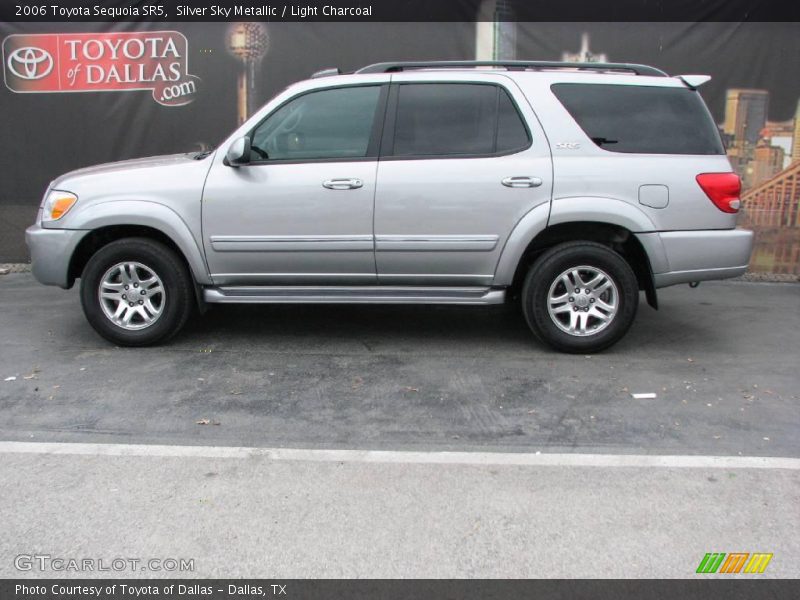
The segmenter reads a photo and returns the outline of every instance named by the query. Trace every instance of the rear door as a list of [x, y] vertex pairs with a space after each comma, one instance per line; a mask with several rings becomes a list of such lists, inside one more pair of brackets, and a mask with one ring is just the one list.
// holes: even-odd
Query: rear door
[[504, 75], [452, 73], [423, 73], [393, 74], [378, 172], [375, 203], [375, 238], [378, 279], [380, 284], [430, 285], [490, 285], [504, 244], [513, 227], [531, 208], [550, 201], [552, 184], [550, 148], [526, 100], [512, 80]]

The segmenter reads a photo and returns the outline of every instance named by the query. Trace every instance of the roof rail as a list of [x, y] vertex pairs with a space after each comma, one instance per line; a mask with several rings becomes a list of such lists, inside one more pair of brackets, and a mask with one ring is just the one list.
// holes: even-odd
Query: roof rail
[[341, 70], [337, 67], [333, 68], [328, 68], [317, 71], [312, 74], [310, 78], [316, 78], [332, 76], [338, 75], [342, 74]]
[[368, 74], [398, 72], [406, 70], [419, 69], [467, 68], [482, 67], [495, 67], [513, 70], [567, 69], [593, 71], [628, 71], [637, 75], [650, 76], [668, 77], [667, 73], [655, 67], [640, 64], [620, 63], [541, 61], [529, 61], [516, 60], [512, 61], [441, 61], [419, 62], [392, 62], [378, 63], [366, 66], [355, 72], [359, 74]]

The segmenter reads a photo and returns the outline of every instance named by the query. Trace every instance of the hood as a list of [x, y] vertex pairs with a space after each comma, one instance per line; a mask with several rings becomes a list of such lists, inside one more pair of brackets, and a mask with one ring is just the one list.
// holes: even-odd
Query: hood
[[[87, 176], [104, 175], [125, 171], [131, 171], [156, 167], [170, 166], [179, 163], [194, 162], [194, 153], [181, 153], [177, 154], [155, 156], [100, 164], [75, 170], [62, 175], [53, 181], [50, 187], [52, 189], [61, 189], [60, 185], [68, 181], [72, 184]], [[72, 191], [65, 186], [65, 191]]]
[[188, 222], [196, 223], [199, 232], [199, 218], [203, 187], [207, 174], [213, 163], [213, 153], [199, 156], [194, 153], [150, 157], [104, 164], [77, 170], [64, 174], [53, 181], [50, 188], [70, 192], [77, 195], [78, 200], [61, 220], [43, 223], [44, 227], [63, 229], [93, 229], [100, 225], [142, 224], [143, 216], [156, 210], [155, 205], [166, 207]]

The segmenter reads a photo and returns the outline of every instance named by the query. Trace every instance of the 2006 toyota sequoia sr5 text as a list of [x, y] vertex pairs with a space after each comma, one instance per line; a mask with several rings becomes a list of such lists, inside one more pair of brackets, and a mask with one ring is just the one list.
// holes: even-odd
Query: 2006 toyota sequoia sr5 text
[[55, 180], [46, 192], [36, 223], [26, 231], [35, 276], [40, 282], [68, 288], [80, 277], [82, 305], [87, 319], [102, 336], [118, 344], [136, 346], [162, 342], [181, 329], [193, 307], [213, 303], [376, 303], [495, 304], [517, 291], [529, 326], [541, 340], [562, 351], [588, 353], [605, 349], [625, 335], [635, 316], [641, 290], [655, 308], [657, 287], [744, 274], [752, 250], [752, 232], [735, 228], [741, 182], [728, 162], [718, 130], [696, 88], [710, 78], [697, 75], [671, 77], [653, 67], [627, 64], [516, 62], [382, 63], [345, 75], [331, 69], [286, 89], [248, 120], [214, 151], [125, 161], [74, 171]]

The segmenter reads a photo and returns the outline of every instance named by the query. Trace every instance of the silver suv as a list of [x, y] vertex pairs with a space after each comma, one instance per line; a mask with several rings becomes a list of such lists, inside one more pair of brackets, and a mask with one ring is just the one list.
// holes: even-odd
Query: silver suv
[[68, 288], [80, 277], [84, 315], [100, 335], [120, 345], [137, 346], [163, 342], [182, 327], [193, 308], [212, 303], [360, 303], [495, 304], [518, 296], [531, 331], [559, 351], [587, 353], [605, 349], [623, 337], [634, 319], [641, 292], [657, 308], [656, 289], [674, 284], [732, 277], [745, 273], [752, 247], [752, 232], [735, 228], [741, 183], [729, 164], [717, 129], [696, 88], [710, 78], [696, 75], [674, 77], [642, 64], [515, 62], [381, 63], [345, 75], [330, 69], [284, 90], [236, 130], [216, 151], [131, 160], [74, 171], [51, 182], [34, 225], [26, 231], [35, 276], [40, 282]]

